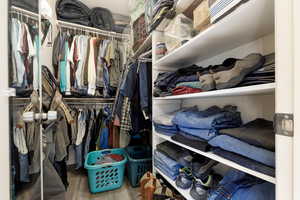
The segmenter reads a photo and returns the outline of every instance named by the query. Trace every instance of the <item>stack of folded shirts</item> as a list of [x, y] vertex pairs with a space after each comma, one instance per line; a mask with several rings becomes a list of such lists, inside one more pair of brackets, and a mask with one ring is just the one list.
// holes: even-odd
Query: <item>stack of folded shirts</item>
[[272, 122], [264, 119], [257, 119], [237, 128], [220, 130], [220, 135], [210, 140], [209, 144], [215, 148], [216, 148], [213, 152], [232, 161], [236, 162], [241, 165], [259, 172], [264, 173], [271, 176], [275, 176], [275, 134]]
[[173, 95], [192, 93], [197, 92], [201, 92], [202, 90], [201, 85], [199, 85], [199, 78], [198, 73], [203, 72], [205, 69], [201, 67], [195, 65], [184, 68], [182, 68], [174, 72], [168, 72], [160, 73], [154, 83], [154, 96], [157, 97], [169, 96], [175, 94]]
[[172, 121], [176, 125], [177, 125], [180, 131], [186, 134], [203, 139], [204, 140], [209, 140], [216, 136], [218, 132], [218, 130], [228, 128], [233, 128], [240, 127], [242, 123], [241, 117], [241, 113], [237, 111], [237, 107], [229, 105], [222, 108], [217, 107], [219, 106], [213, 106], [203, 111], [199, 111], [197, 107], [194, 107], [177, 112]]
[[148, 28], [149, 32], [152, 32], [161, 22], [166, 16], [171, 9], [172, 9], [174, 4], [174, 0], [158, 0], [154, 5], [152, 11], [151, 21], [149, 26]]
[[265, 62], [263, 66], [262, 67], [246, 76], [244, 79], [238, 86], [247, 86], [251, 85], [264, 84], [271, 83], [275, 82], [275, 53], [265, 56]]
[[172, 120], [176, 112], [172, 112], [174, 113], [169, 113], [161, 115], [158, 116], [153, 119], [155, 130], [157, 132], [166, 135], [171, 136], [175, 135], [178, 131], [177, 126], [172, 123]]
[[167, 155], [156, 150], [154, 152], [154, 163], [155, 167], [159, 169], [160, 171], [173, 180], [175, 180], [179, 174], [179, 170], [182, 166], [177, 162], [169, 157]]

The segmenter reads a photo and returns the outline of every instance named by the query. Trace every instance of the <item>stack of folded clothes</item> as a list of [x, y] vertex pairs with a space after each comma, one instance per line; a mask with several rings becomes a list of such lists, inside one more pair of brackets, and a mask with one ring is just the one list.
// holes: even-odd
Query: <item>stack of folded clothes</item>
[[169, 11], [173, 8], [174, 2], [174, 0], [153, 0], [153, 2], [155, 2], [153, 6], [152, 11], [150, 18], [150, 23], [148, 29], [149, 32], [152, 32], [162, 21], [169, 13]]
[[214, 147], [213, 152], [218, 155], [235, 162], [241, 165], [259, 172], [275, 177], [275, 134], [272, 122], [264, 119], [257, 119], [238, 128], [219, 130], [220, 135], [219, 135], [209, 141], [209, 144]]
[[177, 126], [172, 123], [172, 120], [176, 112], [172, 112], [172, 113], [163, 114], [155, 117], [153, 120], [156, 133], [157, 132], [166, 135], [171, 136], [175, 135], [178, 131]]
[[234, 200], [275, 200], [275, 185], [262, 180], [252, 176], [248, 175], [243, 172], [235, 170], [230, 170], [223, 178], [219, 183], [218, 187], [211, 190], [208, 195], [208, 200], [217, 200], [221, 199]]
[[182, 166], [177, 162], [169, 157], [163, 153], [162, 153], [159, 151], [155, 150], [154, 155], [154, 163], [155, 167], [156, 167], [164, 174], [173, 180], [175, 180], [179, 174], [179, 170]]
[[192, 163], [193, 158], [191, 154], [188, 150], [170, 142], [167, 141], [157, 145], [157, 151], [158, 151], [166, 155], [173, 160], [180, 164], [181, 166], [186, 167], [190, 167]]
[[157, 97], [161, 96], [159, 97], [169, 96], [174, 94], [178, 95], [179, 94], [184, 94], [189, 93], [198, 92], [202, 91], [201, 86], [199, 80], [199, 76], [197, 75], [199, 72], [203, 72], [205, 69], [201, 67], [195, 65], [184, 68], [180, 69], [175, 72], [169, 72], [159, 73], [159, 74], [154, 84], [155, 89], [154, 90], [154, 96]]
[[251, 85], [264, 84], [271, 83], [275, 82], [275, 53], [265, 56], [265, 62], [263, 66], [262, 67], [246, 76], [244, 79], [238, 86], [247, 86]]
[[189, 67], [180, 69], [175, 72], [170, 72], [160, 73], [157, 78], [154, 85], [155, 86], [154, 95], [156, 97], [161, 97], [173, 95], [177, 95], [195, 93], [214, 90], [238, 87], [271, 83], [275, 82], [275, 53], [265, 56], [260, 55], [262, 54], [252, 53], [241, 59], [235, 58], [227, 58], [222, 64], [209, 66], [205, 68], [193, 65]]
[[241, 113], [237, 111], [237, 107], [229, 105], [222, 108], [217, 106], [213, 106], [205, 110], [200, 111], [196, 106], [182, 111], [177, 112], [172, 120], [173, 124], [177, 125], [179, 129], [182, 133], [186, 134], [206, 140], [210, 140], [218, 134], [218, 130], [228, 128], [233, 128], [240, 127], [242, 123], [241, 117]]

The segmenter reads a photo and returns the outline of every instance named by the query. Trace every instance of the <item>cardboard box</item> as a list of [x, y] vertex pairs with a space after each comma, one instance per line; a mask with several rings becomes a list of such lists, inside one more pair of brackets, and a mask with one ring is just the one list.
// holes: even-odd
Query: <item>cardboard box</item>
[[210, 19], [209, 4], [208, 0], [203, 0], [199, 6], [194, 10], [194, 29], [199, 30], [197, 31], [202, 31], [207, 28], [209, 27], [210, 23]]

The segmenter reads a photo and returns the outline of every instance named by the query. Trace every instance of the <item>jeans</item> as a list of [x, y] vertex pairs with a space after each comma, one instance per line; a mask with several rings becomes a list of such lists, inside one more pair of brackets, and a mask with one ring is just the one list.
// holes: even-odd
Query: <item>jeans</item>
[[265, 182], [257, 178], [251, 176], [239, 171], [235, 170], [230, 170], [225, 176], [219, 184], [219, 185], [216, 189], [209, 192], [208, 200], [229, 200], [227, 199], [236, 200], [242, 200], [240, 199], [247, 200], [275, 200], [275, 188], [273, 184]]
[[232, 129], [224, 129], [219, 131], [221, 135], [222, 134], [231, 136], [247, 143], [255, 146], [260, 147], [267, 149], [271, 151], [275, 151], [275, 134], [273, 124], [273, 123], [274, 122], [263, 119], [256, 119], [246, 124], [241, 127]]
[[241, 116], [240, 112], [238, 112], [236, 107], [232, 106], [226, 106], [222, 109], [216, 106], [214, 106], [202, 111], [200, 111], [196, 108], [189, 110], [183, 111], [176, 113], [175, 117], [174, 117], [172, 122], [177, 125], [182, 127], [186, 127], [198, 129], [216, 129], [227, 128], [238, 127], [242, 124]]
[[225, 135], [220, 135], [216, 137], [209, 141], [209, 144], [214, 147], [218, 147], [224, 150], [239, 154], [246, 157], [254, 160], [263, 164], [273, 167], [275, 167], [275, 153], [252, 145], [250, 145], [244, 142], [229, 136]]
[[190, 166], [193, 158], [189, 152], [189, 151], [177, 145], [167, 141], [157, 145], [157, 150], [162, 153], [163, 153], [183, 166]]
[[149, 112], [149, 92], [151, 89], [151, 81], [150, 76], [151, 78], [151, 73], [149, 72], [147, 63], [139, 63], [139, 87], [140, 99], [140, 103], [141, 109], [147, 112]]
[[200, 138], [192, 136], [188, 134], [180, 132], [180, 133], [177, 134], [171, 137], [172, 139], [173, 140], [179, 142], [188, 146], [192, 147], [201, 151], [207, 152], [209, 150], [209, 146], [207, 142], [207, 141], [204, 140]]
[[213, 153], [220, 156], [224, 158], [232, 161], [240, 165], [256, 171], [259, 172], [263, 173], [267, 175], [275, 177], [275, 169], [271, 167], [267, 166], [255, 161], [245, 157], [239, 155], [228, 151], [223, 150], [219, 148], [217, 148], [213, 150]]
[[138, 67], [137, 63], [134, 63], [130, 65], [128, 72], [125, 77], [126, 77], [124, 82], [123, 82], [121, 86], [120, 93], [125, 97], [129, 97], [129, 99], [132, 99], [134, 95], [134, 91], [135, 92], [133, 88], [135, 88], [137, 80], [137, 67]]
[[164, 154], [156, 150], [154, 152], [155, 161], [156, 160], [164, 164], [167, 169], [168, 167], [168, 170], [172, 172], [176, 173], [180, 172], [178, 170], [183, 166], [181, 165]]
[[201, 129], [187, 128], [179, 126], [180, 127], [178, 127], [181, 132], [188, 134], [192, 136], [194, 136], [205, 140], [209, 140], [216, 136], [217, 135], [217, 131], [213, 129]]
[[28, 154], [23, 154], [19, 153], [19, 157], [20, 171], [20, 181], [23, 182], [30, 182], [29, 175], [29, 163]]
[[173, 173], [169, 171], [165, 164], [161, 163], [155, 159], [154, 158], [154, 163], [155, 167], [157, 167], [162, 173], [170, 178], [170, 179], [175, 180], [176, 180], [176, 179], [179, 174], [180, 173], [176, 174], [178, 173]]

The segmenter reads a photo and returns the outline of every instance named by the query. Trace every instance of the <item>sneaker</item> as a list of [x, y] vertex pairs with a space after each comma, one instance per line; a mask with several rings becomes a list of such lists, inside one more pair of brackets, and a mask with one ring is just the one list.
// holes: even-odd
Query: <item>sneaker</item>
[[196, 179], [194, 182], [192, 187], [190, 191], [190, 195], [191, 195], [193, 199], [198, 200], [207, 200], [207, 198], [208, 190], [212, 187], [213, 181], [213, 176], [211, 175], [209, 175], [204, 181], [200, 179]]
[[210, 159], [205, 158], [202, 162], [197, 161], [192, 163], [192, 172], [195, 177], [199, 179], [205, 179], [211, 172], [213, 167], [218, 164], [218, 162]]
[[248, 74], [258, 69], [264, 64], [265, 60], [265, 58], [260, 54], [251, 54], [242, 59], [238, 60], [235, 61], [233, 66], [230, 65], [230, 63], [235, 60], [230, 61], [228, 66], [225, 66], [224, 70], [220, 69], [216, 71], [218, 72], [213, 73], [213, 77], [216, 84], [216, 88], [219, 89], [231, 88], [236, 86], [243, 81], [244, 77]]
[[183, 189], [187, 189], [191, 188], [194, 178], [192, 173], [190, 169], [188, 168], [182, 168], [181, 170], [180, 168], [180, 173], [177, 178], [175, 182], [177, 187]]

